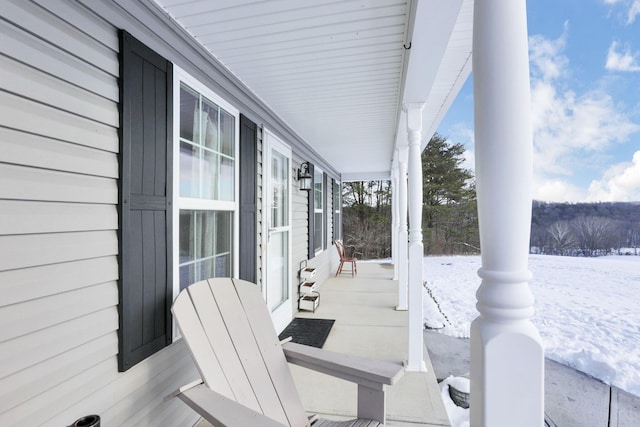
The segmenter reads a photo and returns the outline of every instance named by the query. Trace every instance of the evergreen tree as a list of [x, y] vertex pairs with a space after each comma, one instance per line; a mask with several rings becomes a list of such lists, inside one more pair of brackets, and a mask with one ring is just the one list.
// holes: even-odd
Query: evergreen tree
[[[423, 180], [423, 230], [425, 253], [431, 254], [452, 253], [479, 253], [479, 243], [476, 199], [472, 173], [462, 167], [464, 148], [461, 144], [452, 144], [437, 133], [431, 140], [422, 154]], [[391, 236], [391, 188], [388, 181], [368, 181], [364, 182], [347, 182], [343, 184], [343, 224], [345, 247], [363, 253], [365, 258], [378, 258], [390, 256]]]
[[463, 145], [458, 143], [450, 143], [439, 134], [435, 134], [431, 139], [422, 154], [423, 182], [423, 219], [424, 245], [427, 253], [465, 253], [478, 251], [479, 245], [476, 198], [475, 193], [475, 188], [472, 182], [473, 174], [462, 166], [465, 149]]

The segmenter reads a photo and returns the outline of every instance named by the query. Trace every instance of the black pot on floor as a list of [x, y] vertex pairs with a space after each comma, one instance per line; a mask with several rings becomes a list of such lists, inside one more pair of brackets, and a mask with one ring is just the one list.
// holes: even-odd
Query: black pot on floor
[[101, 422], [100, 421], [100, 416], [96, 415], [89, 415], [84, 417], [83, 417], [75, 421], [70, 427], [100, 427]]

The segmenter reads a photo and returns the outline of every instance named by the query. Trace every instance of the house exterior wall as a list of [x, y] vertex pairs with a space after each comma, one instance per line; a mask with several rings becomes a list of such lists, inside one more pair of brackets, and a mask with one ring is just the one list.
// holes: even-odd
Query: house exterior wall
[[198, 418], [180, 402], [162, 403], [169, 391], [198, 376], [185, 347], [181, 342], [162, 351], [125, 373], [118, 373], [116, 354], [118, 346], [117, 182], [118, 176], [118, 30], [82, 7], [71, 8], [70, 3], [46, 2], [51, 11], [31, 2], [7, 2], [3, 4], [1, 73], [0, 82], [0, 213], [0, 284], [1, 292], [0, 323], [4, 332], [0, 338], [0, 425], [68, 425], [81, 416], [98, 412], [106, 425], [192, 425]]
[[[326, 249], [319, 253], [313, 258], [309, 260], [307, 259], [309, 239], [308, 216], [308, 198], [313, 196], [313, 191], [308, 191], [300, 190], [298, 182], [294, 178], [293, 183], [293, 216], [292, 220], [293, 236], [292, 251], [293, 255], [292, 260], [293, 276], [296, 286], [299, 282], [299, 271], [306, 260], [306, 266], [316, 268], [316, 274], [314, 280], [320, 285], [331, 275], [334, 270], [335, 264], [332, 255], [335, 251], [332, 241], [332, 216], [333, 202], [332, 197], [327, 197], [326, 215], [329, 215], [325, 234], [327, 241]], [[292, 160], [293, 166], [292, 176], [297, 177], [297, 170], [303, 162], [307, 160], [294, 151]], [[297, 295], [297, 285], [292, 300], [294, 305], [293, 312], [298, 311]]]
[[[0, 425], [68, 425], [80, 417], [94, 412], [102, 417], [103, 425], [193, 425], [199, 417], [178, 399], [163, 401], [170, 392], [199, 376], [184, 344], [180, 340], [121, 374], [117, 365], [118, 333], [118, 132], [118, 29], [124, 29], [211, 88], [255, 122], [277, 132], [294, 150], [293, 168], [304, 160], [317, 163], [333, 178], [338, 175], [284, 123], [220, 65], [211, 60], [207, 54], [150, 1], [76, 2], [57, 0], [13, 1], [3, 3], [0, 29], [0, 187], [0, 326]], [[299, 264], [307, 255], [307, 193], [297, 189], [294, 180], [293, 269], [296, 278]], [[328, 248], [308, 263], [317, 268], [320, 282], [330, 274], [331, 233], [328, 229]], [[262, 151], [259, 137], [258, 174], [258, 221], [262, 221]], [[258, 255], [262, 239], [260, 222], [257, 227]], [[258, 279], [262, 275], [258, 258]]]

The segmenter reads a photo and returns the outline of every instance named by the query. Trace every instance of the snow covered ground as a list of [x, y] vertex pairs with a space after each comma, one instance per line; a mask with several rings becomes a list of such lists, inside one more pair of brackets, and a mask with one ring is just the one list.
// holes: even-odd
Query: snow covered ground
[[[640, 397], [640, 256], [611, 256], [595, 258], [585, 258], [530, 255], [530, 266], [533, 276], [530, 286], [536, 300], [533, 322], [538, 327], [544, 343], [547, 357], [607, 382]], [[477, 315], [475, 293], [480, 283], [477, 271], [481, 265], [480, 256], [450, 256], [446, 257], [426, 257], [424, 263], [424, 278], [433, 295], [451, 324], [446, 321], [431, 298], [425, 293], [424, 303], [426, 323], [432, 326], [446, 325], [440, 332], [457, 337], [469, 337], [469, 325]]]

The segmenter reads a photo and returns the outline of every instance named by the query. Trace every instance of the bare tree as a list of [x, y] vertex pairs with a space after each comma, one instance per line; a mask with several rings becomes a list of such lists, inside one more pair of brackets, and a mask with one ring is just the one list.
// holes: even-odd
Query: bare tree
[[557, 255], [562, 255], [564, 256], [569, 255], [575, 250], [576, 242], [572, 228], [568, 221], [557, 221], [547, 228], [547, 231], [550, 236], [551, 249], [551, 253]]
[[572, 223], [577, 242], [579, 248], [585, 256], [596, 256], [606, 254], [610, 252], [612, 246], [610, 236], [613, 223], [611, 219], [600, 217], [580, 217], [575, 219]]

